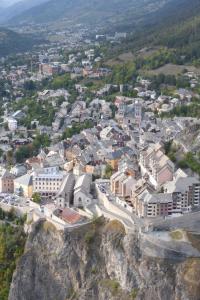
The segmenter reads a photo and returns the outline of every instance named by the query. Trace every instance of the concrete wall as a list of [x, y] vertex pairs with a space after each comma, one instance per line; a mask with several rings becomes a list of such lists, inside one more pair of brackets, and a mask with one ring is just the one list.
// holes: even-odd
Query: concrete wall
[[0, 203], [0, 207], [5, 211], [8, 212], [12, 209], [14, 209], [16, 213], [18, 216], [22, 216], [29, 212], [30, 210], [30, 208], [26, 207], [15, 207], [4, 203]]
[[125, 212], [115, 205], [110, 201], [108, 200], [107, 196], [100, 191], [97, 186], [96, 184], [96, 188], [98, 199], [100, 199], [103, 203], [106, 209], [122, 217], [123, 218], [125, 218], [132, 222], [133, 222], [133, 219], [128, 215], [129, 214]]
[[128, 212], [133, 213], [133, 208], [130, 206], [124, 201], [117, 197], [116, 198], [116, 203], [117, 203], [126, 209], [128, 210], [126, 211], [130, 211]]

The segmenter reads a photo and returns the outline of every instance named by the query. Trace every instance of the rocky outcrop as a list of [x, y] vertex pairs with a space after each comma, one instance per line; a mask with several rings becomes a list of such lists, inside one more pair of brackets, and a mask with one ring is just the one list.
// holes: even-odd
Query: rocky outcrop
[[176, 260], [154, 258], [146, 256], [140, 246], [140, 239], [138, 234], [126, 234], [122, 225], [117, 221], [107, 222], [103, 219], [99, 219], [90, 224], [72, 231], [58, 232], [50, 223], [43, 221], [38, 222], [34, 227], [27, 240], [25, 252], [18, 264], [17, 270], [14, 275], [10, 291], [9, 300], [67, 300], [71, 299], [84, 300], [124, 300], [128, 299], [147, 300], [196, 300], [200, 299], [200, 262], [198, 258], [193, 259], [185, 258]]

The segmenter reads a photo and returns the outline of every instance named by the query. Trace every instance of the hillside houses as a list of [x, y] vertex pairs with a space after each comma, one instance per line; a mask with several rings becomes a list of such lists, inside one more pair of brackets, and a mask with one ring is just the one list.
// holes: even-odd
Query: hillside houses
[[162, 146], [163, 145], [157, 144], [154, 145], [147, 148], [147, 149], [140, 152], [140, 163], [141, 169], [143, 174], [147, 174], [149, 177], [150, 182], [156, 187], [163, 185], [165, 182], [170, 181], [173, 179], [174, 169], [175, 168], [173, 162], [165, 155]]

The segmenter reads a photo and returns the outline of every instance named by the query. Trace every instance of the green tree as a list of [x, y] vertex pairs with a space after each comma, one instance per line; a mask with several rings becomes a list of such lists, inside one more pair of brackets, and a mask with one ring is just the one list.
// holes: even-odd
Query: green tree
[[113, 172], [113, 168], [108, 164], [107, 163], [105, 170], [105, 176], [103, 176], [107, 179], [110, 179], [111, 175], [112, 177]]
[[41, 202], [41, 197], [39, 193], [34, 193], [32, 196], [33, 203], [34, 202], [38, 204], [42, 203]]

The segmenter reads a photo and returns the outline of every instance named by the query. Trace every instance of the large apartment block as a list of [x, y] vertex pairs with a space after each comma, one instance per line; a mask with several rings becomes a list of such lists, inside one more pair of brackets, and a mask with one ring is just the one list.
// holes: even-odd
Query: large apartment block
[[134, 207], [136, 214], [140, 217], [164, 217], [172, 214], [172, 206], [173, 208], [172, 199], [172, 195], [170, 194], [162, 194], [164, 193], [153, 194], [148, 191], [148, 189], [146, 189], [140, 193], [134, 200]]
[[177, 177], [172, 181], [168, 182], [163, 186], [164, 188], [163, 193], [157, 193], [153, 191], [148, 188], [141, 189], [135, 192], [133, 198], [133, 206], [136, 214], [140, 217], [163, 217], [178, 213], [178, 214], [188, 212], [194, 208], [200, 206], [200, 182], [194, 177], [189, 177]]
[[168, 182], [164, 187], [164, 192], [172, 194], [173, 204], [173, 212], [182, 212], [191, 210], [192, 208], [200, 206], [200, 182], [194, 177], [179, 177], [172, 181], [173, 182]]
[[131, 195], [131, 189], [134, 184], [135, 184], [136, 180], [132, 176], [128, 176], [125, 172], [118, 171], [112, 175], [110, 180], [111, 188], [111, 192], [117, 196], [120, 197], [130, 197]]
[[147, 174], [149, 177], [150, 182], [157, 188], [158, 187], [169, 181], [173, 180], [174, 169], [174, 165], [172, 161], [164, 154], [164, 151], [161, 144], [153, 144], [155, 145], [151, 146], [144, 150], [140, 152], [140, 165], [143, 175]]
[[47, 167], [49, 168], [44, 168], [33, 173], [33, 193], [39, 193], [43, 199], [51, 199], [56, 196], [61, 187], [65, 174], [62, 172], [60, 172], [58, 167]]

